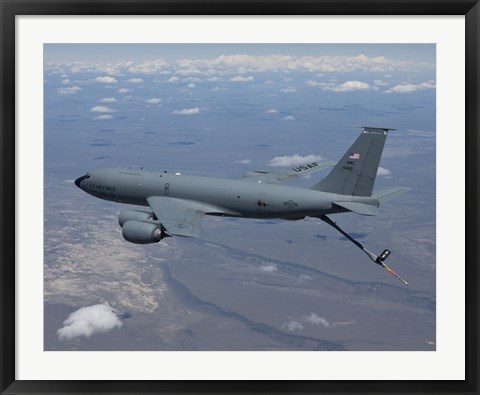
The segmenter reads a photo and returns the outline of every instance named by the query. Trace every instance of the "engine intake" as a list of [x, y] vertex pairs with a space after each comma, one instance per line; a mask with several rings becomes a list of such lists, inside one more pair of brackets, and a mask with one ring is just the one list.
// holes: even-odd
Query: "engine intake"
[[118, 218], [118, 220], [119, 224], [122, 228], [126, 222], [129, 221], [138, 221], [143, 222], [151, 220], [156, 220], [156, 218], [152, 211], [134, 210], [127, 210], [122, 212], [121, 212]]
[[162, 233], [161, 226], [153, 223], [144, 222], [129, 220], [123, 224], [122, 230], [122, 234], [125, 239], [126, 240], [132, 243], [139, 244], [146, 244], [159, 242], [163, 237]]

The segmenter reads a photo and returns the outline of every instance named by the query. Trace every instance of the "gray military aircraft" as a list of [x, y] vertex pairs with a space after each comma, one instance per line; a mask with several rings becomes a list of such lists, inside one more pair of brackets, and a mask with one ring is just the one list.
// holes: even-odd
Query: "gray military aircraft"
[[[371, 127], [363, 127], [361, 134], [338, 162], [320, 161], [310, 163], [281, 172], [252, 171], [235, 180], [183, 175], [179, 173], [153, 172], [138, 170], [107, 168], [94, 170], [75, 180], [76, 186], [95, 197], [120, 203], [147, 206], [149, 210], [127, 210], [120, 213], [119, 220], [123, 237], [130, 242], [140, 244], [154, 243], [171, 236], [198, 237], [203, 215], [251, 218], [279, 218], [289, 220], [300, 220], [308, 216], [318, 218], [336, 229], [363, 251], [374, 262], [383, 267], [404, 283], [409, 285], [383, 262], [391, 254], [388, 249], [379, 255], [374, 254], [340, 228], [326, 214], [353, 212], [361, 215], [378, 216], [380, 204], [396, 197], [409, 188], [394, 188], [372, 193], [380, 160], [388, 132], [395, 129]], [[288, 181], [332, 166], [334, 167], [325, 178], [310, 188], [282, 185]]]

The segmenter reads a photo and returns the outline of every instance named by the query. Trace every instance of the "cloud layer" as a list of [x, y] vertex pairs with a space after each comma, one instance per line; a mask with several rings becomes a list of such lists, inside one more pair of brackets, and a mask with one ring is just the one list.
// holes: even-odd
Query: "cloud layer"
[[105, 333], [116, 328], [120, 328], [123, 324], [107, 304], [98, 304], [92, 306], [81, 308], [69, 315], [69, 316], [63, 323], [63, 327], [58, 330], [57, 334], [60, 340], [70, 340], [79, 337], [89, 337], [94, 334], [101, 333]]
[[[333, 72], [356, 72], [367, 71], [371, 72], [422, 71], [432, 71], [436, 68], [434, 64], [410, 61], [402, 61], [390, 59], [382, 56], [371, 57], [361, 54], [354, 56], [305, 56], [277, 55], [257, 56], [242, 54], [224, 55], [211, 59], [186, 59], [171, 61], [160, 59], [141, 61], [99, 61], [94, 63], [85, 61], [65, 62], [47, 62], [46, 67], [48, 71], [59, 74], [85, 72], [107, 73], [107, 76], [97, 77], [96, 81], [104, 83], [116, 83], [117, 81], [113, 76], [123, 75], [127, 73], [142, 74], [176, 74], [182, 76], [206, 74], [211, 76], [233, 74], [232, 81], [244, 82], [253, 81], [254, 77], [244, 75], [250, 73], [283, 71], [290, 72], [298, 71], [324, 73]], [[178, 82], [178, 77], [172, 77], [167, 81]]]

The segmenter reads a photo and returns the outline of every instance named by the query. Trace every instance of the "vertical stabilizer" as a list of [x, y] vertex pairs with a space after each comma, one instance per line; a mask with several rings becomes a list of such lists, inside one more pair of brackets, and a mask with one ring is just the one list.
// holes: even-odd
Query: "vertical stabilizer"
[[378, 168], [388, 131], [396, 129], [368, 127], [363, 127], [363, 131], [357, 139], [343, 156], [330, 173], [319, 183], [312, 187], [312, 189], [345, 195], [364, 196], [371, 196], [375, 181]]

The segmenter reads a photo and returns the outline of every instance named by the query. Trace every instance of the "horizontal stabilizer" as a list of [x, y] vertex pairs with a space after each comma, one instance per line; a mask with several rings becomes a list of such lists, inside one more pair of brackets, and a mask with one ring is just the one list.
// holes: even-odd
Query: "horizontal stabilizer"
[[373, 198], [378, 200], [381, 204], [395, 198], [401, 194], [410, 190], [410, 188], [404, 187], [393, 187], [391, 188], [379, 191], [373, 194]]
[[352, 212], [362, 215], [370, 216], [374, 216], [379, 215], [379, 208], [373, 205], [355, 202], [333, 202], [333, 204], [342, 208], [344, 208]]

